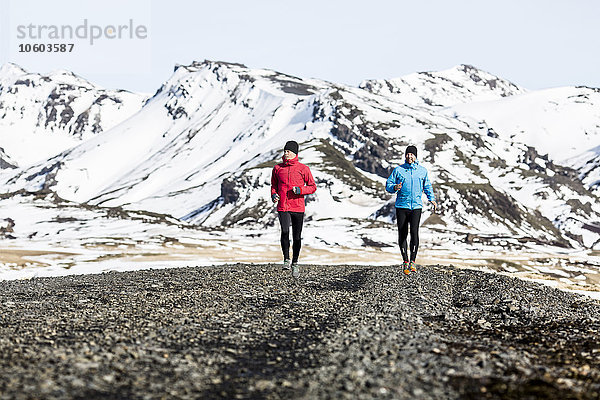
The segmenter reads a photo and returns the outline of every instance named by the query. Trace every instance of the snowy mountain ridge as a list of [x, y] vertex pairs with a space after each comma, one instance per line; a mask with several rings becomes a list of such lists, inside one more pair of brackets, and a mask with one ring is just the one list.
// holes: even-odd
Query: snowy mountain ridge
[[400, 78], [385, 80], [365, 80], [358, 86], [368, 91], [389, 97], [403, 103], [409, 103], [415, 105], [422, 105], [436, 108], [453, 106], [459, 104], [490, 100], [497, 100], [501, 98], [527, 93], [525, 89], [498, 77], [469, 65], [463, 64], [444, 71], [434, 72], [418, 72]]
[[15, 64], [8, 63], [0, 67], [0, 137], [2, 141], [0, 145], [16, 165], [26, 166], [38, 161], [43, 161], [99, 133], [109, 129], [141, 109], [145, 96], [121, 90], [105, 90], [68, 71], [57, 71], [44, 75], [27, 72]]
[[[301, 142], [300, 160], [311, 167], [319, 190], [307, 199], [307, 222], [316, 242], [350, 245], [388, 241], [393, 216], [393, 198], [382, 186], [391, 169], [403, 161], [403, 152], [408, 143], [418, 146], [420, 162], [428, 168], [442, 209], [436, 214], [424, 209], [424, 230], [443, 242], [470, 240], [507, 247], [528, 242], [574, 248], [600, 248], [600, 237], [591, 223], [600, 222], [600, 203], [597, 192], [597, 144], [600, 137], [600, 117], [593, 110], [600, 101], [593, 89], [579, 88], [531, 92], [467, 65], [436, 73], [420, 73], [389, 81], [366, 81], [357, 87], [294, 77], [269, 70], [251, 69], [239, 64], [207, 61], [176, 67], [174, 73], [142, 107], [122, 108], [123, 121], [96, 133], [86, 125], [88, 137], [73, 148], [71, 143], [42, 161], [25, 168], [7, 169], [1, 174], [3, 193], [50, 191], [71, 202], [165, 214], [207, 229], [229, 229], [242, 225], [257, 231], [275, 225], [276, 215], [268, 197], [271, 168], [280, 159], [282, 145], [289, 139]], [[12, 66], [0, 92], [5, 116], [1, 127], [40, 126], [39, 114], [21, 114], [6, 98], [17, 104], [25, 89], [16, 83], [19, 73]], [[583, 140], [582, 156], [569, 148], [568, 161], [552, 142], [560, 140], [566, 129], [572, 141]], [[67, 124], [54, 123], [51, 128], [63, 135], [78, 133], [71, 118]], [[115, 95], [109, 103], [91, 101], [99, 114], [118, 105]], [[578, 112], [587, 117], [579, 124], [569, 123]], [[81, 99], [72, 94], [63, 94], [73, 105]], [[19, 158], [6, 148], [7, 160]], [[333, 238], [322, 232], [337, 232]], [[78, 86], [81, 95], [90, 93]], [[18, 233], [19, 220], [13, 217]], [[16, 85], [20, 93], [10, 92]], [[553, 127], [562, 120], [561, 129]]]

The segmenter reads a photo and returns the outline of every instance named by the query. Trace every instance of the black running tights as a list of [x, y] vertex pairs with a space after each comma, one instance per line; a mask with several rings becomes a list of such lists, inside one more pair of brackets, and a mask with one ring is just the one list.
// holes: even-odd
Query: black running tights
[[396, 208], [396, 215], [398, 230], [398, 241], [401, 253], [404, 261], [409, 261], [407, 249], [407, 240], [410, 224], [410, 233], [411, 237], [410, 242], [410, 261], [415, 261], [416, 259], [419, 243], [419, 237], [418, 232], [422, 209], [413, 209], [413, 210], [401, 208]]
[[290, 241], [289, 239], [290, 225], [292, 229], [293, 245], [293, 253], [292, 262], [297, 263], [301, 247], [301, 231], [302, 231], [304, 212], [288, 212], [278, 211], [278, 214], [281, 227], [281, 246], [284, 258], [285, 259], [289, 259], [289, 253]]

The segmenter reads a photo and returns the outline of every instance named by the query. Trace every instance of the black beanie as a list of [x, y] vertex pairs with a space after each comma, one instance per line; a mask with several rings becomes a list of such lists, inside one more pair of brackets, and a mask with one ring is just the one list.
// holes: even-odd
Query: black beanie
[[294, 154], [298, 154], [299, 146], [297, 142], [295, 141], [289, 141], [285, 144], [284, 151], [289, 150], [293, 152]]
[[406, 150], [405, 155], [409, 153], [415, 154], [414, 155], [416, 158], [417, 156], [417, 148], [414, 146], [411, 145], [406, 148]]

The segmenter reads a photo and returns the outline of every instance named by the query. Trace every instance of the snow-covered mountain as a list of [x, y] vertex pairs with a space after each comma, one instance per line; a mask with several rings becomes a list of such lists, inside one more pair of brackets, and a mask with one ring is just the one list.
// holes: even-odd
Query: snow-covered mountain
[[498, 100], [482, 101], [459, 104], [450, 107], [449, 111], [456, 114], [462, 119], [469, 117], [492, 126], [497, 134], [502, 135], [511, 140], [535, 145], [539, 151], [549, 155], [554, 161], [561, 162], [599, 145], [600, 113], [598, 106], [600, 102], [600, 89], [581, 87], [565, 87], [537, 91]]
[[[115, 126], [28, 168], [5, 170], [2, 192], [53, 191], [66, 200], [97, 206], [121, 207], [170, 215], [193, 224], [219, 229], [240, 226], [258, 230], [275, 224], [276, 215], [268, 197], [271, 168], [280, 159], [282, 146], [290, 138], [300, 142], [300, 159], [312, 168], [319, 190], [308, 198], [306, 223], [331, 234], [323, 235], [322, 241], [337, 244], [365, 240], [393, 220], [393, 196], [385, 192], [383, 185], [392, 168], [402, 162], [405, 146], [415, 144], [419, 150], [419, 160], [429, 171], [442, 207], [439, 213], [424, 212], [424, 229], [451, 240], [488, 242], [502, 245], [508, 239], [571, 247], [600, 248], [600, 237], [591, 224], [600, 220], [600, 202], [589, 181], [598, 173], [592, 161], [579, 166], [550, 150], [547, 142], [563, 141], [563, 131], [550, 128], [557, 121], [573, 121], [572, 110], [582, 110], [588, 119], [600, 124], [600, 117], [574, 105], [573, 93], [585, 89], [569, 88], [562, 91], [530, 92], [468, 65], [437, 73], [421, 73], [390, 81], [367, 81], [358, 88], [311, 79], [303, 79], [268, 70], [250, 69], [238, 64], [207, 61], [177, 68], [172, 76], [138, 112]], [[515, 101], [533, 111], [519, 114], [520, 122], [493, 116], [505, 105]], [[554, 101], [559, 104], [550, 115], [535, 111]], [[586, 122], [591, 144], [600, 132]], [[490, 104], [490, 116], [476, 113], [485, 104]], [[548, 133], [542, 138], [528, 133], [534, 130]], [[524, 133], [514, 132], [513, 126], [525, 126]], [[600, 104], [589, 92], [591, 104]]]
[[600, 145], [565, 161], [566, 165], [571, 165], [579, 174], [579, 179], [594, 193], [600, 197]]
[[537, 152], [547, 155], [550, 161], [574, 168], [580, 172], [580, 179], [598, 195], [600, 183], [600, 174], [598, 170], [600, 161], [600, 89], [584, 87], [565, 87], [542, 90], [496, 100], [473, 102], [453, 105], [446, 110], [463, 120], [479, 124], [480, 128], [504, 139], [531, 145]]
[[141, 109], [146, 96], [121, 90], [105, 90], [67, 71], [58, 71], [45, 75], [27, 72], [15, 64], [7, 63], [0, 68], [0, 146], [16, 165], [25, 166], [47, 159], [52, 156], [118, 124]]
[[510, 82], [469, 65], [460, 65], [451, 69], [437, 72], [421, 72], [410, 74], [404, 77], [386, 80], [382, 79], [362, 81], [359, 87], [374, 93], [394, 99], [401, 103], [438, 108], [479, 101], [496, 100], [502, 97], [507, 97], [528, 92]]

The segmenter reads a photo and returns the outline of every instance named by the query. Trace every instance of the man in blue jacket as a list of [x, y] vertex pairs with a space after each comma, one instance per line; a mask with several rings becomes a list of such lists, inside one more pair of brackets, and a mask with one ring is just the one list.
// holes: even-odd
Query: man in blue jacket
[[[416, 147], [411, 145], [407, 147], [405, 154], [405, 163], [395, 168], [387, 180], [386, 185], [386, 191], [397, 194], [395, 205], [400, 250], [404, 261], [402, 266], [403, 272], [407, 275], [416, 271], [416, 266], [415, 262], [419, 243], [419, 239], [418, 232], [422, 208], [422, 195], [424, 191], [428, 199], [434, 205], [434, 212], [437, 208], [437, 205], [430, 180], [428, 179], [427, 169], [420, 165], [417, 160], [417, 151]], [[409, 228], [409, 224], [411, 237], [410, 246], [410, 262], [407, 249], [407, 239]]]

